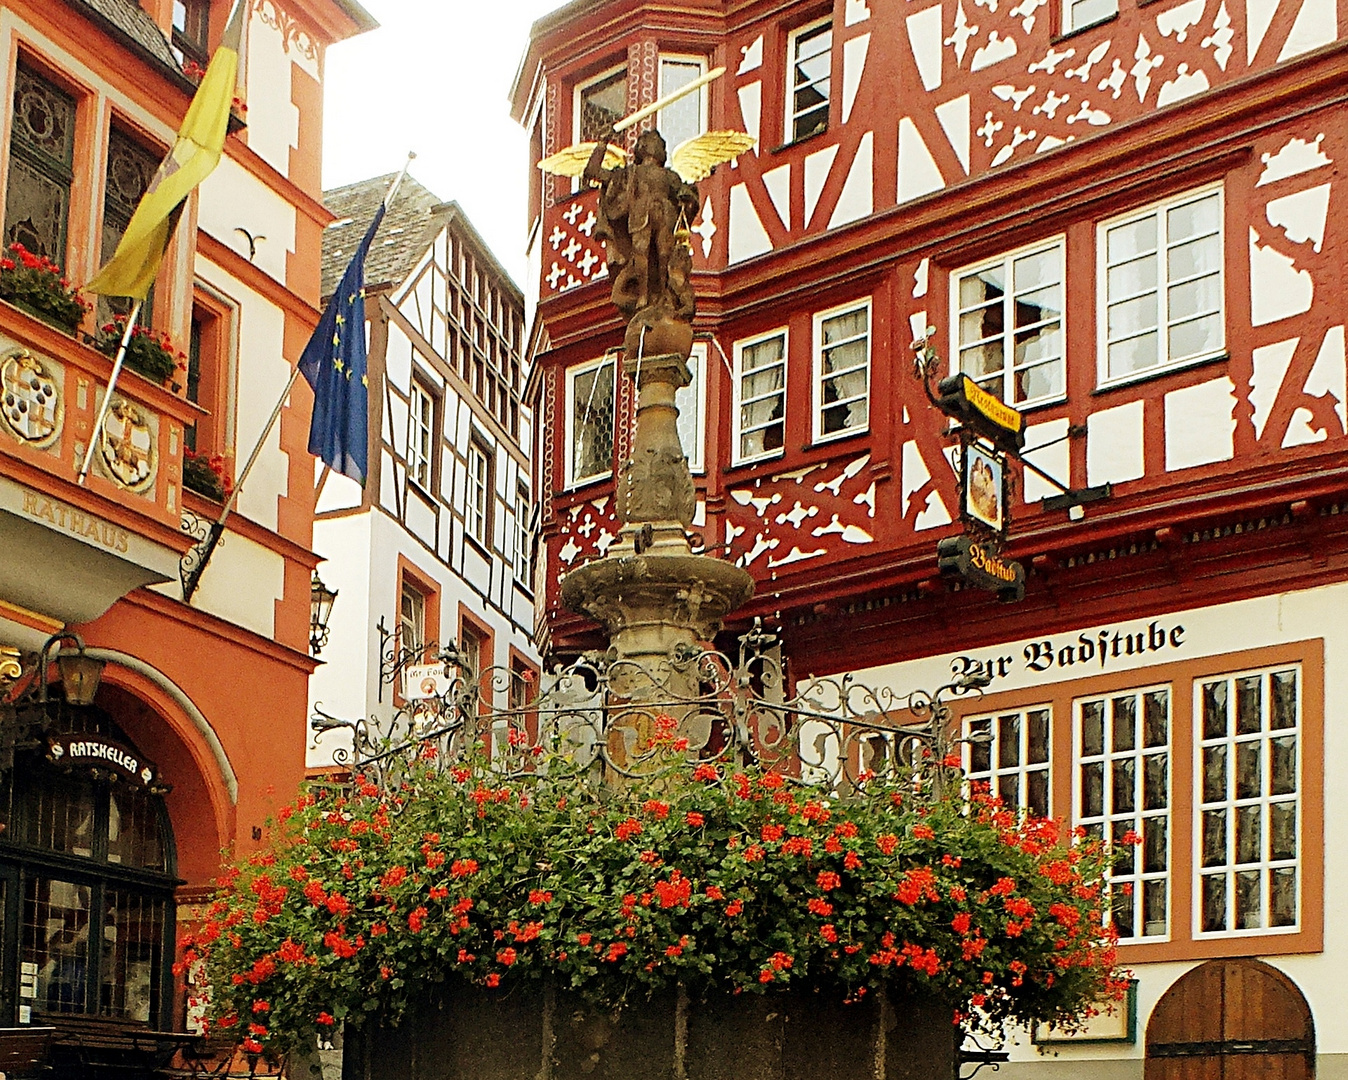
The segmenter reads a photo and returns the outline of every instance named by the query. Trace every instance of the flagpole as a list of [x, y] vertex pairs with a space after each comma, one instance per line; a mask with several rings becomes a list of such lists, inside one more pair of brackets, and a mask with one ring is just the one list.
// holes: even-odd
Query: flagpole
[[[226, 521], [234, 509], [243, 486], [260, 455], [263, 446], [279, 418], [286, 402], [301, 373], [297, 365], [292, 369], [287, 383], [249, 456], [217, 521], [213, 523], [205, 540], [205, 547], [188, 577], [183, 582], [183, 601], [188, 604], [199, 583], [206, 566], [224, 531]], [[407, 173], [411, 163], [416, 157], [415, 152], [409, 152], [403, 167], [390, 186], [383, 200], [383, 207], [387, 210]]]
[[107, 389], [95, 420], [90, 439], [77, 479], [80, 486], [85, 484], [97, 444], [101, 437], [102, 427], [110, 407], [112, 396], [120, 375], [127, 350], [143, 304], [143, 300], [136, 300], [127, 318], [126, 327], [116, 354]]

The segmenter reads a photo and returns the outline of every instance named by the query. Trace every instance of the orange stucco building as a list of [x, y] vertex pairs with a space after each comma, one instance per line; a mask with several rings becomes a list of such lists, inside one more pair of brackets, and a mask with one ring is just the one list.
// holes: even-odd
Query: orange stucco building
[[[242, 0], [246, 17], [239, 90], [224, 159], [186, 205], [142, 322], [170, 340], [178, 367], [164, 379], [128, 369], [119, 378], [106, 421], [93, 430], [113, 365], [97, 347], [101, 326], [119, 310], [104, 300], [76, 326], [65, 325], [0, 275], [0, 502], [0, 965], [0, 1028], [58, 1069], [151, 1068], [192, 1023], [184, 980], [171, 974], [176, 929], [194, 919], [228, 846], [244, 852], [259, 840], [267, 817], [304, 777], [309, 641], [314, 471], [306, 446], [311, 394], [301, 380], [262, 448], [220, 542], [186, 603], [182, 593], [234, 478], [259, 438], [319, 315], [321, 235], [331, 216], [321, 203], [322, 72], [325, 48], [375, 25], [355, 0]], [[129, 215], [174, 137], [232, 6], [220, 0], [5, 0], [0, 6], [0, 165], [6, 249], [15, 243], [59, 266], [70, 282], [87, 281], [115, 247]], [[68, 699], [57, 661], [79, 652], [76, 632], [87, 658], [104, 662], [98, 691], [87, 707]], [[85, 485], [76, 476], [92, 442], [92, 467]]]

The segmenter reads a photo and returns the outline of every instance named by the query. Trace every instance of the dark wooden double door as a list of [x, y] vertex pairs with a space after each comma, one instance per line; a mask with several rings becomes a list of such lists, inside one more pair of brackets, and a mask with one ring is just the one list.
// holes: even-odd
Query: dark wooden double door
[[1185, 974], [1159, 1001], [1147, 1026], [1145, 1080], [1312, 1080], [1315, 1072], [1315, 1045], [1313, 1019], [1303, 995], [1288, 977], [1271, 966], [1255, 960], [1212, 960]]

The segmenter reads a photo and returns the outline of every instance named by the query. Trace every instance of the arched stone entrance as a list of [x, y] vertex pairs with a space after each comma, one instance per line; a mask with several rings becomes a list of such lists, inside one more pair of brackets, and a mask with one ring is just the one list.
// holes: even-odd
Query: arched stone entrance
[[1312, 1080], [1315, 1073], [1315, 1042], [1313, 1018], [1305, 998], [1291, 979], [1270, 965], [1252, 959], [1212, 960], [1188, 972], [1165, 993], [1153, 1012], [1147, 1028], [1145, 1080]]

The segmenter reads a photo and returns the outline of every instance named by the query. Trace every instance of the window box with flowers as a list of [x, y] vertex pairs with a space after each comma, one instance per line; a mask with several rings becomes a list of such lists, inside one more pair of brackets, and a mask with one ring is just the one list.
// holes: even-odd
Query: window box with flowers
[[[230, 131], [245, 125], [247, 121], [248, 106], [241, 96], [235, 95], [231, 102], [231, 118]], [[182, 64], [182, 73], [194, 83], [199, 84], [204, 77], [207, 69], [195, 60], [189, 59]]]
[[232, 480], [229, 474], [226, 460], [223, 455], [198, 453], [189, 448], [184, 448], [182, 480], [183, 487], [216, 502], [222, 502], [232, 493]]
[[608, 788], [565, 757], [526, 758], [520, 768], [483, 748], [446, 763], [429, 743], [389, 790], [356, 777], [349, 792], [315, 789], [277, 814], [269, 843], [223, 875], [221, 893], [183, 945], [179, 970], [205, 960], [211, 1027], [249, 1053], [285, 1057], [340, 1021], [367, 1032], [385, 1029], [422, 1004], [427, 988], [447, 980], [445, 995], [487, 995], [551, 987], [603, 1011], [684, 992], [701, 999], [807, 991], [822, 1010], [883, 997], [926, 1003], [971, 1031], [998, 1031], [1003, 1023], [1079, 1023], [1102, 998], [1121, 1000], [1128, 984], [1117, 972], [1114, 932], [1101, 917], [1112, 854], [1097, 840], [1065, 837], [1054, 821], [1019, 815], [979, 786], [918, 790], [911, 776], [862, 777], [860, 795], [844, 800], [771, 770], [709, 760], [674, 766], [653, 789]]
[[[178, 393], [184, 385], [188, 362], [185, 354], [174, 349], [171, 338], [165, 333], [139, 325], [133, 328], [123, 365], [159, 385], [166, 386]], [[115, 357], [125, 333], [126, 315], [116, 315], [113, 321], [102, 326], [94, 343], [96, 348], [107, 356]]]
[[30, 252], [20, 243], [14, 243], [0, 261], [0, 298], [67, 333], [74, 334], [91, 305], [82, 299], [64, 276], [59, 266], [45, 257]]

